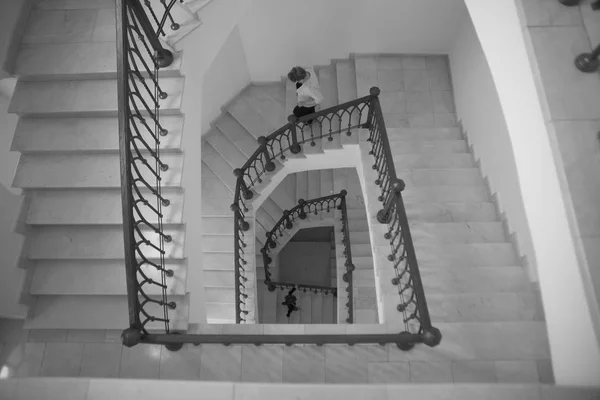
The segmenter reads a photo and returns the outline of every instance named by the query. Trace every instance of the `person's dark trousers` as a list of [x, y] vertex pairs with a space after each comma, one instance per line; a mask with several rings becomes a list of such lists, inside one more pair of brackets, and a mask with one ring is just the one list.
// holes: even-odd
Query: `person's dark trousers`
[[289, 318], [291, 314], [295, 309], [295, 306], [291, 305], [288, 305], [288, 309], [287, 316]]
[[[294, 115], [299, 118], [306, 115], [310, 114], [315, 113], [315, 106], [311, 107], [306, 107], [296, 106], [293, 111]], [[307, 120], [307, 124], [311, 124], [312, 120], [308, 121]]]

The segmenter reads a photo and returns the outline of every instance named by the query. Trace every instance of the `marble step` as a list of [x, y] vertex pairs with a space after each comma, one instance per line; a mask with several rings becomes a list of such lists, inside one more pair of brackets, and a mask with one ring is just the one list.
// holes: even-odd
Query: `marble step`
[[416, 203], [418, 204], [426, 202], [490, 202], [490, 197], [486, 188], [484, 185], [476, 186], [456, 186], [438, 185], [436, 186], [409, 186], [402, 192], [402, 196], [407, 207], [411, 206]]
[[68, 0], [64, 1], [48, 0], [40, 0], [34, 5], [34, 9], [43, 10], [58, 10], [62, 11], [69, 10], [95, 10], [102, 9], [115, 10], [115, 3], [110, 0]]
[[309, 324], [313, 323], [312, 318], [312, 296], [309, 292], [305, 294], [301, 294], [299, 297], [300, 317], [300, 324]]
[[333, 175], [333, 169], [325, 169], [320, 171], [320, 196], [328, 196], [334, 194]]
[[220, 132], [230, 141], [248, 158], [252, 156], [259, 147], [258, 143], [255, 137], [250, 134], [230, 113], [224, 113], [215, 123], [215, 125]]
[[[118, 119], [114, 117], [90, 117], [88, 118], [20, 118], [17, 125], [11, 148], [12, 151], [18, 151], [22, 153], [64, 152], [119, 152], [119, 136]], [[160, 137], [160, 145], [161, 151], [180, 151], [183, 125], [183, 116], [166, 116], [160, 118], [161, 126], [168, 130], [168, 135]], [[154, 143], [154, 139], [142, 129], [143, 138], [150, 144]]]
[[235, 312], [235, 303], [210, 302], [206, 301], [205, 306], [207, 321], [216, 319], [220, 321], [230, 321], [230, 323], [235, 323], [236, 319]]
[[205, 287], [228, 288], [234, 288], [235, 284], [234, 272], [232, 265], [231, 270], [209, 270], [205, 268], [204, 272], [205, 278], [204, 283]]
[[415, 245], [415, 250], [420, 267], [434, 267], [438, 268], [463, 267], [477, 267], [510, 266], [519, 265], [517, 257], [512, 244], [508, 243], [471, 243], [465, 244], [459, 243], [445, 244], [424, 244], [416, 242]]
[[334, 311], [337, 305], [337, 298], [332, 295], [322, 295], [323, 299], [323, 323], [328, 324], [333, 324], [337, 323], [337, 318], [335, 318], [335, 313]]
[[[123, 235], [123, 230], [121, 226], [40, 226], [32, 230], [30, 237], [30, 246], [28, 252], [28, 259], [43, 260], [73, 259], [85, 260], [90, 259], [119, 260], [124, 258]], [[185, 230], [181, 227], [173, 227], [169, 226], [164, 228], [164, 233], [172, 237], [172, 242], [165, 242], [165, 258], [180, 259], [184, 257], [184, 248]], [[157, 250], [149, 246], [141, 246], [142, 253], [150, 259], [156, 259], [160, 256]], [[153, 243], [158, 243], [158, 235], [150, 231], [144, 230], [144, 236]]]
[[[75, 154], [65, 155], [47, 154], [21, 155], [12, 186], [27, 189], [98, 188], [119, 188], [121, 184], [120, 177], [120, 161], [119, 154]], [[183, 166], [183, 154], [165, 154], [161, 156], [161, 161], [169, 167], [167, 171], [161, 171], [161, 185], [165, 187], [180, 186]], [[142, 177], [151, 184], [155, 183], [156, 177], [143, 163], [136, 163]], [[154, 164], [150, 163], [153, 168]]]
[[296, 199], [297, 201], [301, 199], [308, 200], [310, 199], [309, 195], [309, 191], [308, 172], [306, 171], [296, 172]]
[[425, 243], [429, 244], [440, 243], [502, 243], [506, 242], [505, 233], [501, 222], [464, 222], [456, 223], [448, 222], [440, 223], [418, 222], [409, 222], [411, 234], [414, 243]]
[[[31, 308], [24, 326], [25, 329], [108, 329], [121, 330], [129, 325], [128, 305], [127, 296], [116, 295], [112, 296], [81, 296], [66, 295], [62, 296], [38, 296], [35, 303]], [[186, 330], [188, 325], [188, 300], [182, 296], [170, 296], [167, 301], [176, 301], [176, 309], [169, 310], [169, 316], [172, 330]], [[146, 309], [149, 314], [159, 317], [163, 315], [163, 307], [153, 303], [148, 303]], [[146, 325], [146, 329], [155, 329], [164, 331], [164, 322], [150, 322]]]
[[[514, 293], [531, 294], [531, 289], [526, 272], [523, 267], [517, 266], [498, 266], [484, 267], [480, 266], [466, 267], [459, 266], [451, 268], [442, 268], [428, 267], [424, 264], [420, 263], [419, 268], [423, 283], [426, 295], [441, 294], [459, 294], [476, 293], [480, 294], [499, 293]], [[382, 279], [387, 282], [395, 275], [391, 272], [382, 275]]]
[[197, 13], [210, 3], [213, 0], [188, 0], [183, 3], [183, 4], [189, 11], [193, 13]]
[[[9, 107], [9, 112], [24, 116], [80, 117], [89, 116], [117, 116], [118, 112], [117, 93], [117, 81], [109, 79], [101, 80], [59, 81], [45, 81], [41, 82], [29, 81], [19, 81], [17, 85]], [[166, 77], [161, 79], [161, 89], [169, 95], [159, 102], [162, 115], [173, 114], [178, 114], [181, 103], [184, 82], [184, 78], [174, 77]], [[153, 103], [147, 91], [138, 84], [140, 92], [148, 104]]]
[[218, 235], [233, 235], [234, 227], [234, 221], [233, 217], [202, 217], [202, 230], [203, 234]]
[[[103, 295], [127, 295], [125, 269], [124, 261], [108, 260], [98, 261], [88, 260], [84, 261], [76, 260], [40, 260], [35, 263], [30, 289], [30, 295], [78, 295], [82, 296]], [[186, 295], [186, 287], [185, 287], [187, 272], [185, 265], [167, 260], [165, 268], [174, 272], [173, 277], [166, 277], [168, 295]], [[147, 277], [161, 283], [162, 276], [154, 266], [142, 266], [142, 269]], [[162, 290], [159, 286], [145, 284], [144, 291], [149, 295], [162, 295]]]
[[458, 169], [424, 169], [402, 170], [397, 170], [397, 176], [404, 181], [407, 186], [431, 186], [435, 185], [458, 186], [474, 186], [483, 184], [483, 180], [479, 171], [477, 168], [460, 168]]
[[261, 86], [251, 84], [240, 96], [248, 102], [256, 112], [260, 114], [269, 125], [270, 129], [268, 132], [263, 133], [265, 136], [278, 129], [287, 123], [287, 119], [285, 113], [285, 105], [276, 100]]
[[[410, 382], [410, 370], [408, 362], [389, 363], [385, 362], [368, 363], [366, 359], [352, 376], [361, 376], [352, 383], [383, 382], [395, 382], [385, 384], [381, 383], [365, 385], [342, 385], [338, 383], [349, 379], [342, 374], [335, 374], [325, 381], [325, 375], [314, 378], [314, 371], [306, 376], [295, 372], [288, 376], [284, 373], [284, 383], [252, 385], [235, 385], [235, 391], [238, 398], [282, 398], [281, 393], [295, 393], [298, 398], [324, 399], [329, 398], [365, 398], [381, 400], [399, 398], [410, 400], [420, 399], [429, 400], [442, 398], [472, 400], [487, 399], [520, 399], [543, 400], [570, 399], [596, 399], [600, 394], [600, 389], [558, 386], [539, 383], [536, 360], [517, 362], [506, 362], [460, 363], [456, 365], [446, 362], [441, 364], [416, 362], [411, 364], [418, 375], [414, 378], [419, 382], [437, 377], [438, 384]], [[308, 372], [314, 364], [312, 357], [316, 353], [318, 371], [325, 371], [325, 350], [315, 350], [311, 347], [286, 349], [282, 346], [273, 346], [279, 350], [256, 350], [247, 345], [234, 354], [248, 354], [253, 356], [250, 361], [262, 353], [267, 357], [277, 354], [284, 354], [284, 372], [298, 363], [298, 355], [311, 360], [298, 369]], [[13, 389], [23, 393], [47, 393], [51, 396], [60, 397], [66, 386], [74, 387], [82, 381], [78, 378], [45, 379], [41, 378], [15, 378], [1, 382], [8, 392]], [[138, 381], [125, 381], [118, 386], [104, 385], [104, 379], [90, 379], [89, 398], [104, 396], [118, 397], [121, 393], [136, 390], [139, 386]], [[157, 380], [145, 380], [144, 393], [150, 393], [158, 398], [169, 397], [178, 383], [166, 380], [162, 382]], [[186, 382], [187, 393], [201, 393], [215, 390], [210, 383], [199, 381]], [[242, 357], [235, 357], [231, 375], [222, 379], [231, 381], [239, 378], [242, 365], [254, 365], [242, 362]], [[454, 370], [471, 380], [481, 381], [484, 377], [484, 383], [447, 383]], [[231, 350], [222, 346], [210, 349], [210, 355], [216, 359], [231, 357]], [[298, 382], [310, 382], [316, 378], [320, 382], [337, 382], [317, 385], [297, 385]], [[233, 392], [233, 384], [223, 384], [223, 394]], [[174, 365], [181, 365], [185, 376], [189, 376], [184, 360]], [[500, 379], [504, 384], [496, 384], [496, 378]]]
[[[356, 75], [355, 66], [353, 60], [336, 60], [335, 63], [337, 79], [338, 105], [358, 98], [356, 83]], [[350, 123], [353, 126], [358, 123], [358, 119], [356, 115], [349, 117], [346, 113], [342, 115], [341, 128], [347, 127]], [[342, 144], [354, 144], [358, 143], [358, 135], [353, 133], [350, 137], [345, 132], [341, 136]]]
[[368, 269], [373, 270], [374, 263], [373, 258], [372, 256], [362, 256], [354, 255], [354, 252], [353, 254], [352, 261], [356, 269]]
[[445, 128], [386, 128], [390, 143], [393, 143], [397, 141], [434, 141], [438, 140], [443, 141], [462, 140], [463, 136], [458, 127], [449, 127]]
[[441, 202], [435, 203], [431, 202], [423, 203], [419, 203], [405, 204], [407, 214], [409, 221], [438, 222], [488, 222], [497, 221], [498, 218], [494, 204], [490, 202]]
[[[26, 222], [30, 225], [91, 225], [122, 224], [122, 206], [120, 189], [72, 189], [50, 190], [35, 190], [30, 193], [31, 202], [28, 210]], [[163, 223], [167, 224], [182, 223], [184, 194], [182, 190], [166, 188], [162, 190], [162, 195], [171, 201], [168, 207], [162, 206]], [[157, 221], [156, 212], [140, 204], [140, 210], [144, 218], [153, 223]], [[141, 191], [147, 194], [146, 198], [152, 199], [151, 192]]]
[[370, 234], [368, 230], [360, 231], [352, 230], [351, 228], [350, 234], [351, 242], [359, 244], [370, 243]]
[[[291, 210], [297, 203], [296, 199], [292, 196], [290, 196], [286, 190], [285, 186], [283, 184], [279, 184], [271, 193], [269, 197], [281, 210]], [[290, 176], [296, 176], [294, 175], [287, 175]]]
[[321, 197], [320, 171], [321, 170], [312, 170], [307, 172], [308, 176], [307, 178], [308, 182], [308, 194], [306, 200], [315, 199]]
[[217, 129], [213, 129], [204, 136], [206, 141], [227, 161], [227, 163], [235, 168], [242, 168], [247, 161], [247, 157], [224, 135]]
[[[15, 63], [15, 75], [19, 76], [21, 80], [67, 80], [90, 79], [117, 79], [117, 69], [116, 44], [113, 40], [105, 42], [69, 43], [46, 43], [21, 45]], [[179, 76], [182, 58], [180, 54], [176, 53], [172, 64], [159, 70], [159, 77], [170, 77]], [[148, 65], [152, 65], [146, 50], [141, 53]], [[77, 54], [77, 62], [73, 62], [73, 54]]]
[[[226, 253], [233, 252], [234, 246], [233, 247], [234, 239], [233, 233], [227, 235], [202, 234], [202, 239], [203, 243], [202, 244], [204, 252], [211, 252]], [[243, 249], [247, 253], [254, 253], [255, 241], [254, 235], [249, 234], [242, 239], [247, 246]]]
[[348, 186], [348, 168], [343, 168], [339, 169], [334, 169], [334, 193], [338, 193], [342, 190], [347, 190]]
[[202, 260], [203, 264], [203, 268], [206, 270], [225, 271], [233, 271], [234, 267], [234, 257], [233, 252], [227, 253], [218, 253], [204, 252]]
[[311, 293], [311, 318], [313, 324], [321, 324], [325, 323], [326, 319], [324, 315], [323, 304], [323, 296], [319, 293]]
[[368, 232], [369, 228], [368, 221], [365, 216], [364, 218], [358, 219], [349, 218], [348, 225], [351, 234], [353, 238], [355, 234], [359, 232]]
[[[281, 218], [283, 217], [283, 211], [271, 197], [268, 198], [267, 197], [263, 203], [262, 203], [260, 208], [264, 209], [269, 216], [274, 220], [277, 222]], [[270, 227], [272, 228], [274, 225]]]
[[262, 323], [276, 323], [277, 313], [277, 291], [271, 292], [265, 289], [264, 290], [264, 285], [260, 285], [260, 287], [263, 287], [263, 305], [261, 309], [262, 311]]
[[243, 126], [253, 137], [257, 138], [261, 136], [267, 136], [274, 131], [268, 121], [260, 114], [256, 111], [248, 101], [240, 96], [239, 96], [227, 107], [227, 111], [237, 120], [239, 124]]
[[[426, 154], [402, 154], [394, 155], [393, 160], [397, 170], [412, 169], [419, 169], [423, 168], [428, 169], [453, 168], [474, 168], [475, 166], [471, 154], [465, 153], [443, 153], [433, 156]], [[374, 157], [369, 157], [370, 163], [374, 161]]]
[[[319, 82], [324, 99], [320, 105], [321, 109], [332, 107], [338, 105], [337, 80], [335, 65], [330, 65], [318, 69], [317, 73]], [[333, 149], [341, 147], [341, 138], [339, 134], [331, 135], [331, 141], [328, 139], [322, 142], [322, 149]], [[340, 130], [340, 125], [339, 120], [334, 118], [330, 121], [324, 121], [324, 127], [327, 133], [330, 129], [334, 132]]]
[[419, 140], [415, 141], [407, 140], [395, 140], [390, 142], [391, 151], [395, 158], [403, 154], [425, 154], [433, 157], [434, 155], [443, 154], [468, 153], [467, 144], [465, 140], [437, 140], [431, 141]]
[[236, 179], [233, 173], [234, 167], [227, 162], [210, 144], [205, 142], [202, 146], [202, 161], [225, 185], [232, 193], [235, 191]]

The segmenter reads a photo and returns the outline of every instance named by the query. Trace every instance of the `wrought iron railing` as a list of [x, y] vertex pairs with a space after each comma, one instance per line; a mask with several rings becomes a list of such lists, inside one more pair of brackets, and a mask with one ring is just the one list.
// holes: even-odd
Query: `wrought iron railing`
[[[152, 330], [170, 332], [169, 311], [176, 308], [176, 303], [167, 298], [167, 278], [173, 276], [173, 271], [165, 267], [165, 244], [173, 239], [165, 233], [163, 227], [163, 209], [170, 206], [170, 200], [163, 195], [161, 186], [162, 174], [170, 168], [160, 159], [161, 139], [170, 133], [160, 123], [160, 105], [169, 95], [160, 85], [159, 70], [170, 65], [174, 55], [160, 44], [159, 36], [164, 34], [164, 25], [167, 20], [173, 21], [170, 11], [176, 0], [169, 1], [161, 0], [164, 10], [155, 12], [149, 1], [145, 1], [146, 7], [155, 20], [159, 14], [160, 18], [153, 27], [140, 0], [116, 0], [117, 32], [117, 64], [122, 208], [125, 252], [125, 260], [130, 326], [123, 334], [123, 342], [127, 345], [133, 345]], [[150, 294], [157, 291], [158, 295]]]
[[[576, 68], [582, 72], [589, 73], [597, 72], [600, 67], [600, 43], [590, 52], [582, 53], [576, 56], [575, 60], [575, 64]], [[572, 7], [579, 6], [582, 0], [558, 0], [561, 4], [565, 6]], [[594, 0], [590, 5], [591, 9], [595, 11], [600, 10], [600, 0]]]
[[350, 234], [346, 206], [346, 190], [343, 190], [338, 194], [308, 200], [300, 199], [297, 205], [290, 210], [284, 210], [283, 215], [271, 230], [266, 233], [266, 241], [261, 249], [262, 258], [265, 271], [265, 278], [264, 282], [270, 291], [274, 291], [278, 286], [285, 285], [286, 288], [294, 287], [295, 283], [278, 283], [271, 281], [272, 274], [270, 270], [270, 265], [273, 261], [271, 255], [271, 250], [276, 248], [279, 244], [279, 238], [283, 237], [284, 231], [292, 229], [298, 220], [306, 220], [309, 215], [318, 215], [325, 212], [330, 213], [336, 209], [341, 211], [341, 223], [342, 227], [341, 231], [344, 248], [343, 252], [345, 259], [345, 263], [346, 271], [342, 279], [347, 283], [346, 291], [348, 295], [348, 302], [345, 304], [348, 311], [347, 323], [353, 323], [353, 287], [352, 272], [355, 268], [352, 262]]
[[287, 290], [295, 288], [304, 293], [320, 293], [326, 295], [332, 295], [337, 298], [337, 287], [331, 287], [315, 285], [297, 284], [291, 283], [275, 282], [271, 281], [269, 284], [269, 290], [274, 291], [277, 289], [283, 290]]
[[[334, 135], [357, 135], [357, 128], [369, 129], [369, 139], [372, 147], [370, 153], [374, 158], [373, 168], [379, 174], [375, 183], [382, 189], [378, 200], [382, 202], [382, 209], [378, 214], [378, 222], [388, 224], [388, 231], [384, 237], [390, 241], [391, 251], [388, 259], [391, 263], [396, 275], [391, 284], [397, 286], [400, 301], [396, 309], [402, 314], [406, 335], [414, 335], [430, 346], [436, 346], [441, 340], [441, 334], [431, 323], [407, 217], [401, 193], [404, 188], [404, 182], [397, 177], [379, 98], [380, 90], [374, 86], [367, 96], [299, 118], [290, 115], [288, 123], [268, 136], [258, 138], [259, 147], [241, 168], [233, 170], [237, 180], [232, 209], [234, 213], [235, 228], [234, 258], [236, 274], [236, 297], [240, 299], [247, 295], [243, 293], [247, 260], [239, 240], [250, 227], [246, 215], [249, 211], [249, 202], [255, 195], [254, 188], [263, 182], [265, 174], [274, 171], [277, 167], [276, 161], [301, 152], [303, 145], [315, 146], [317, 140], [332, 141]], [[238, 322], [242, 320], [242, 316], [249, 311], [244, 309], [244, 303], [240, 301], [236, 306]]]

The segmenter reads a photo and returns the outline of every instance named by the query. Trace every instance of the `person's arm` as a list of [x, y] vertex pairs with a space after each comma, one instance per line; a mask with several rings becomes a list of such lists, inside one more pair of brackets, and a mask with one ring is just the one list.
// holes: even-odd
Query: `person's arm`
[[292, 295], [296, 290], [296, 288], [293, 288], [289, 293], [289, 295]]

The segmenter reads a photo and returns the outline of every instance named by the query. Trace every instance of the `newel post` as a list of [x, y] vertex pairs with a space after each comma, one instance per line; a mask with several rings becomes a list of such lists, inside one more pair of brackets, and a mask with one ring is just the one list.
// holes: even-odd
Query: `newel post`
[[378, 101], [378, 97], [380, 93], [381, 92], [379, 88], [374, 86], [370, 88], [371, 104], [370, 102], [369, 111], [367, 116], [367, 120], [363, 126], [363, 128], [368, 129], [371, 127], [374, 116], [375, 110], [374, 104]]
[[405, 182], [400, 179], [396, 179], [391, 182], [390, 191], [387, 197], [387, 200], [384, 204], [384, 208], [377, 213], [377, 219], [379, 223], [386, 224], [390, 221], [392, 216], [391, 213], [392, 207], [394, 206], [397, 195], [403, 191], [405, 187]]
[[237, 168], [233, 170], [234, 177], [235, 176], [236, 177], [240, 185], [240, 187], [244, 197], [244, 199], [249, 200], [253, 198], [254, 193], [250, 190], [246, 184], [246, 183], [243, 178], [243, 171], [239, 168]]
[[298, 203], [300, 206], [300, 212], [298, 216], [299, 218], [303, 220], [307, 218], [307, 215], [304, 208], [305, 203], [306, 203], [304, 199], [299, 199]]
[[258, 142], [261, 147], [262, 152], [263, 151], [265, 162], [265, 168], [267, 172], [272, 172], [275, 170], [276, 166], [271, 157], [268, 150], [267, 143], [268, 139], [264, 136], [261, 136], [258, 138]]
[[301, 152], [301, 147], [299, 143], [298, 144], [297, 129], [296, 124], [297, 120], [296, 116], [292, 114], [288, 116], [288, 122], [290, 123], [291, 137], [292, 145], [290, 146], [290, 150], [292, 154], [297, 154]]

